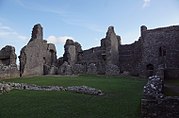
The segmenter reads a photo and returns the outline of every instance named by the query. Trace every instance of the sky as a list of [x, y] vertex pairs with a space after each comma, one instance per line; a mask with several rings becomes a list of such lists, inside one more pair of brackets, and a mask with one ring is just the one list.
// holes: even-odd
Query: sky
[[179, 0], [0, 0], [0, 49], [6, 45], [13, 45], [16, 49], [16, 54], [19, 55], [21, 48], [27, 44], [30, 39], [33, 26], [36, 24], [40, 23], [43, 28], [44, 40], [46, 40], [50, 43], [54, 43], [56, 45], [58, 57], [62, 56], [64, 52], [64, 44], [67, 39], [72, 39], [78, 42], [82, 45], [82, 50], [88, 49], [92, 47], [100, 46], [100, 40], [105, 37], [107, 30], [109, 26], [114, 26], [116, 34], [120, 36], [122, 40], [122, 44], [128, 44], [132, 43], [138, 39], [140, 35], [140, 26], [145, 25], [150, 29], [159, 27], [163, 27], [173, 25], [179, 25]]

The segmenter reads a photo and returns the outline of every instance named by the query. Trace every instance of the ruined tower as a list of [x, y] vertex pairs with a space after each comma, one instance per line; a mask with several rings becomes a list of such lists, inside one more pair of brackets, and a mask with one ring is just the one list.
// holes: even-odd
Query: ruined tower
[[119, 48], [118, 50], [120, 43], [120, 37], [115, 34], [114, 28], [115, 27], [112, 26], [108, 27], [108, 32], [107, 30], [106, 36], [105, 38], [101, 40], [101, 47], [105, 50], [104, 54], [106, 59], [106, 64], [111, 64], [118, 65], [119, 63]]
[[32, 34], [31, 38], [27, 45], [22, 48], [20, 54], [19, 58], [20, 62], [20, 72], [21, 76], [30, 75], [37, 75], [50, 74], [54, 74], [56, 73], [54, 68], [56, 65], [57, 58], [56, 55], [56, 50], [55, 45], [50, 43], [50, 44], [45, 40], [43, 40], [43, 29], [40, 24], [38, 24], [33, 27]]

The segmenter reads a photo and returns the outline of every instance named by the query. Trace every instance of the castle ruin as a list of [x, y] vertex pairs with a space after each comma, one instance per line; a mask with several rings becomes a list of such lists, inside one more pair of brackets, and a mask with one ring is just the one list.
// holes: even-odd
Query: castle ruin
[[[115, 75], [119, 75], [125, 73], [127, 73], [131, 75], [147, 77], [153, 75], [158, 75], [163, 78], [168, 79], [174, 79], [179, 78], [179, 26], [172, 26], [154, 29], [149, 29], [145, 26], [141, 26], [141, 35], [138, 40], [131, 44], [125, 45], [121, 44], [121, 37], [116, 34], [113, 26], [110, 26], [107, 31], [106, 35], [101, 41], [101, 46], [91, 48], [87, 50], [82, 50], [80, 43], [74, 41], [70, 39], [67, 39], [64, 48], [64, 52], [63, 56], [57, 59], [56, 52], [56, 48], [54, 44], [48, 43], [43, 38], [43, 30], [42, 25], [38, 24], [33, 27], [31, 38], [27, 45], [22, 48], [20, 54], [19, 58], [20, 62], [20, 66], [19, 70], [20, 72], [20, 76], [43, 75], [56, 74], [64, 75], [81, 74], [92, 74]], [[16, 56], [12, 53], [6, 56], [3, 48], [0, 53], [0, 64], [11, 65], [15, 63]], [[13, 56], [14, 61], [10, 64], [11, 60]], [[14, 48], [9, 50], [15, 50]]]
[[[173, 26], [148, 30], [146, 26], [141, 26], [141, 35], [138, 40], [131, 44], [126, 45], [122, 45], [120, 36], [116, 35], [114, 31], [114, 27], [110, 26], [106, 34], [106, 37], [101, 40], [101, 46], [82, 51], [80, 45], [80, 50], [77, 52], [74, 44], [74, 49], [75, 53], [69, 53], [66, 48], [65, 49], [65, 54], [69, 54], [71, 56], [65, 56], [60, 59], [62, 64], [66, 60], [71, 66], [71, 62], [68, 60], [73, 60], [73, 64], [80, 64], [84, 66], [86, 72], [88, 72], [90, 65], [96, 66], [96, 74], [117, 75], [126, 72], [130, 73], [131, 75], [140, 76], [145, 76], [158, 75], [166, 79], [168, 78], [172, 78], [174, 79], [179, 78], [179, 26]], [[64, 46], [67, 47], [72, 44], [68, 45], [69, 39]], [[74, 59], [71, 57], [75, 57]]]

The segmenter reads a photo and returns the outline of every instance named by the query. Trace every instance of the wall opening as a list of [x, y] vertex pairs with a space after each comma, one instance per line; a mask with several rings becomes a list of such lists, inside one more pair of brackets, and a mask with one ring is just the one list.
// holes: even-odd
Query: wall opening
[[53, 65], [55, 60], [54, 57], [55, 59], [54, 55], [55, 57], [55, 51], [54, 50], [50, 50], [51, 56], [51, 65]]
[[154, 66], [152, 64], [148, 64], [147, 66], [146, 64], [147, 76], [147, 77], [155, 75], [154, 74]]
[[159, 56], [162, 57], [166, 56], [166, 48], [164, 47], [160, 47], [159, 50]]

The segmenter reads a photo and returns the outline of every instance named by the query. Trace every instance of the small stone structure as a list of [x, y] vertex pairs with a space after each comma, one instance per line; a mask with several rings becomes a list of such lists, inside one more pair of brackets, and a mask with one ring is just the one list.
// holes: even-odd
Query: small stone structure
[[43, 91], [41, 90], [46, 91], [69, 91], [83, 94], [96, 95], [100, 96], [104, 94], [101, 90], [93, 88], [86, 86], [71, 86], [67, 87], [59, 86], [40, 86], [33, 84], [19, 83], [15, 83], [10, 82], [6, 83], [0, 83], [0, 91], [1, 93], [8, 92], [13, 89], [22, 90], [30, 90]]
[[163, 84], [163, 80], [160, 77], [156, 76], [151, 76], [150, 78], [149, 76], [148, 82], [144, 87], [144, 95], [142, 99], [141, 100], [141, 109], [142, 117], [145, 118], [178, 118], [179, 116], [179, 97], [173, 96], [164, 96], [163, 90], [164, 88]]
[[17, 68], [16, 61], [17, 56], [16, 56], [15, 52], [15, 48], [11, 46], [6, 46], [0, 50], [0, 78], [12, 78], [17, 77], [19, 76], [19, 72]]

